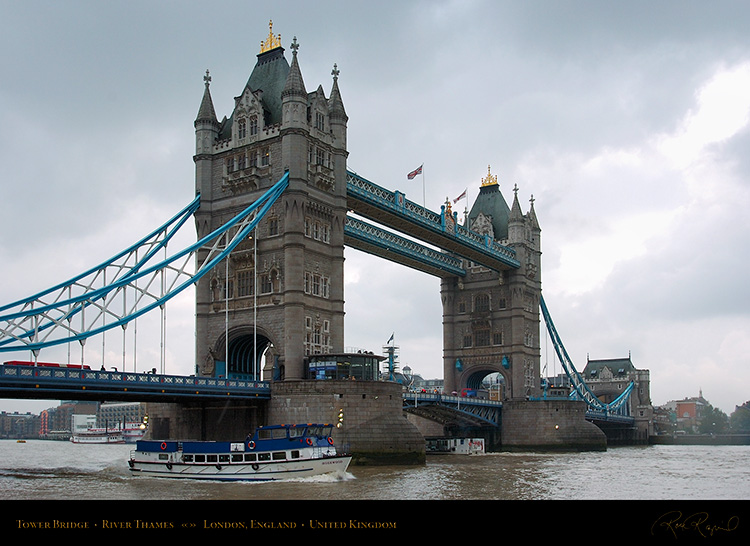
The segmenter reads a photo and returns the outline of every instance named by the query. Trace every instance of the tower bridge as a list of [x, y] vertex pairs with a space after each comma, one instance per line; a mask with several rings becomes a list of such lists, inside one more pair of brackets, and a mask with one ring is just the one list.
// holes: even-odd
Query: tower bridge
[[[570, 444], [600, 449], [604, 440], [600, 430], [588, 428], [583, 416], [587, 405], [606, 413], [611, 406], [598, 403], [578, 377], [557, 336], [555, 345], [570, 372], [580, 403], [545, 399], [540, 376], [540, 308], [551, 325], [541, 294], [541, 230], [531, 197], [529, 211], [523, 213], [515, 186], [510, 207], [490, 168], [471, 209], [460, 222], [449, 201], [436, 213], [409, 201], [403, 193], [382, 187], [347, 169], [347, 115], [338, 83], [340, 72], [334, 64], [329, 96], [320, 87], [308, 92], [302, 76], [297, 38], [291, 41], [291, 64], [271, 26], [245, 87], [235, 98], [233, 112], [219, 121], [213, 103], [208, 70], [195, 123], [195, 200], [171, 220], [112, 259], [67, 282], [0, 309], [0, 352], [30, 350], [35, 357], [45, 347], [84, 340], [125, 324], [147, 312], [163, 312], [168, 301], [188, 286], [196, 286], [195, 377], [270, 383], [270, 396], [255, 405], [242, 401], [231, 425], [245, 427], [265, 421], [327, 421], [346, 407], [348, 426], [338, 432], [364, 452], [424, 453], [420, 432], [402, 418], [403, 403], [400, 386], [365, 381], [351, 382], [317, 380], [309, 365], [312, 356], [331, 355], [344, 358], [344, 246], [352, 247], [440, 278], [443, 313], [444, 391], [461, 390], [491, 373], [501, 378], [505, 398], [500, 405], [487, 404], [469, 419], [498, 423], [502, 414], [503, 446]], [[218, 424], [233, 407], [231, 401], [213, 398], [213, 416], [202, 406], [200, 429], [215, 434], [234, 432]], [[160, 433], [173, 435], [190, 430], [180, 406], [152, 408], [162, 414]], [[168, 242], [193, 217], [198, 242], [169, 256]], [[558, 428], [548, 428], [553, 415]], [[432, 408], [433, 417], [446, 410]]]

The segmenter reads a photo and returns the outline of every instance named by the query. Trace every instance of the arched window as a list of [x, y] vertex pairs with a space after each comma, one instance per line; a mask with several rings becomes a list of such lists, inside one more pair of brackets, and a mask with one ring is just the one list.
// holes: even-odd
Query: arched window
[[475, 296], [475, 312], [485, 312], [490, 310], [490, 300], [488, 294], [479, 294]]

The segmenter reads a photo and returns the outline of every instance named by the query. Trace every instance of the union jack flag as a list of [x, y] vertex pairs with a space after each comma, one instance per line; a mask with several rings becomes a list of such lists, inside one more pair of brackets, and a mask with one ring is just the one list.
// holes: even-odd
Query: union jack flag
[[416, 177], [417, 175], [422, 174], [422, 171], [423, 165], [420, 165], [420, 167], [408, 173], [407, 178], [410, 180]]

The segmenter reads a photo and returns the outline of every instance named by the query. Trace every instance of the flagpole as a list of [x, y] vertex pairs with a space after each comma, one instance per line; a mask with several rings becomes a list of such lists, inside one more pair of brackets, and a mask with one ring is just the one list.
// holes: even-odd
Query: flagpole
[[426, 187], [425, 183], [424, 170], [423, 165], [421, 171], [422, 169], [423, 189], [423, 208], [425, 212], [425, 217], [426, 215], [426, 191], [425, 187]]

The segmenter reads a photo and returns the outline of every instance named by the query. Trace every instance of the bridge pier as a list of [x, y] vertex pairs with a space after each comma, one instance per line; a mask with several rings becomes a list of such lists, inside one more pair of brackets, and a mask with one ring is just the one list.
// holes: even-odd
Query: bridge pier
[[353, 457], [352, 464], [423, 464], [425, 460], [425, 440], [419, 430], [405, 418], [403, 411], [402, 386], [395, 383], [375, 381], [323, 381], [288, 380], [271, 383], [271, 400], [260, 400], [256, 403], [244, 401], [168, 404], [148, 404], [149, 425], [148, 438], [163, 440], [221, 440], [242, 439], [262, 424], [321, 423], [342, 424], [334, 429], [333, 438], [336, 445], [351, 452]]
[[267, 402], [229, 401], [223, 402], [208, 401], [204, 402], [166, 403], [147, 403], [146, 410], [149, 419], [147, 439], [176, 440], [223, 441], [237, 439], [242, 440], [260, 425], [266, 424], [265, 419]]
[[585, 419], [586, 405], [581, 401], [559, 400], [546, 400], [518, 401], [511, 400], [503, 402], [502, 419], [502, 450], [527, 450], [531, 449], [581, 451], [606, 450], [607, 439], [603, 431]]
[[425, 460], [425, 440], [417, 428], [407, 420], [403, 412], [402, 386], [396, 383], [376, 381], [288, 381], [273, 383], [268, 415], [269, 421], [273, 423], [310, 422], [339, 423], [339, 415], [343, 415], [341, 426], [334, 429], [333, 438], [337, 445], [349, 450], [353, 455], [352, 464], [364, 465], [389, 464], [423, 464]]

